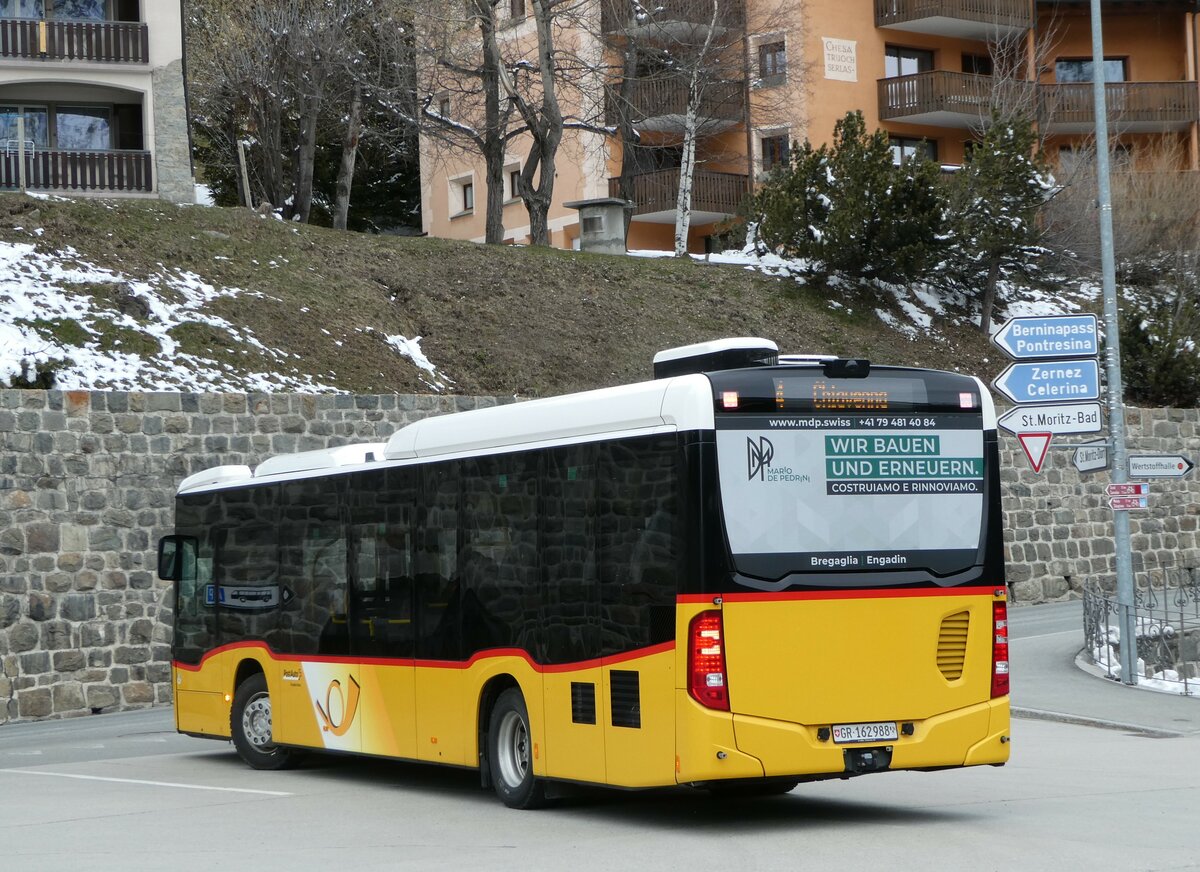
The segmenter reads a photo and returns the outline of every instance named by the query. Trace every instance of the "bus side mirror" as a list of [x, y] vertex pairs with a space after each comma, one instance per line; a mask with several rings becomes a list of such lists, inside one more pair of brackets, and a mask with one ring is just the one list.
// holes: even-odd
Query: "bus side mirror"
[[159, 542], [158, 549], [158, 575], [161, 580], [179, 582], [183, 577], [185, 562], [185, 555], [188, 544], [195, 551], [196, 540], [192, 537], [172, 535], [163, 537]]

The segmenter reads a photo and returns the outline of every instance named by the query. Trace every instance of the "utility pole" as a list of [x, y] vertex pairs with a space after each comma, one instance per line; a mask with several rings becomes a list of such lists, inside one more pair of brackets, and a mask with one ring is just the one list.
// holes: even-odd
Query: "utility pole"
[[[1107, 379], [1110, 430], [1114, 453], [1112, 479], [1115, 484], [1128, 481], [1128, 458], [1126, 444], [1117, 300], [1116, 293], [1108, 130], [1100, 0], [1090, 0], [1097, 165], [1105, 334], [1105, 359]], [[1115, 565], [1117, 584], [1118, 623], [1120, 631], [1121, 680], [1128, 685], [1137, 685], [1137, 645], [1129, 511], [1114, 511]]]

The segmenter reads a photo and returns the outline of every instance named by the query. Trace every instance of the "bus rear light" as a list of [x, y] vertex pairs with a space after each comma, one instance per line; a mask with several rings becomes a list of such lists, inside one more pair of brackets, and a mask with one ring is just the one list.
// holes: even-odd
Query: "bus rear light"
[[1007, 607], [1004, 601], [993, 603], [994, 626], [993, 641], [993, 661], [991, 698], [1001, 697], [1009, 694], [1010, 685], [1009, 676], [1009, 641], [1007, 621]]
[[692, 618], [689, 629], [689, 654], [688, 667], [690, 695], [698, 702], [708, 708], [729, 712], [729, 703], [723, 642], [723, 627], [721, 611], [705, 611]]
[[739, 404], [739, 395], [737, 391], [726, 391], [722, 393], [722, 402], [723, 408], [731, 410], [733, 409], [737, 409]]

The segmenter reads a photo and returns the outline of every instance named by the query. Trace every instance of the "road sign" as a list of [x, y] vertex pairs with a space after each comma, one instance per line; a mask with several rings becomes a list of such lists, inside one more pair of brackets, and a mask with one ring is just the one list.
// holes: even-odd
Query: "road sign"
[[1130, 455], [1128, 459], [1129, 463], [1129, 476], [1136, 478], [1178, 478], [1187, 475], [1194, 467], [1194, 463], [1189, 459], [1181, 455]]
[[1103, 425], [1100, 403], [1087, 403], [1034, 406], [1018, 406], [999, 418], [998, 425], [1012, 434], [1047, 432], [1055, 434], [1084, 433], [1100, 432]]
[[1099, 368], [1096, 360], [1091, 358], [1041, 362], [1013, 363], [993, 381], [993, 387], [1015, 402], [1033, 404], [1098, 399], [1100, 395]]
[[1092, 472], [1107, 469], [1110, 464], [1107, 441], [1102, 440], [1097, 442], [1083, 444], [1077, 447], [1073, 455], [1073, 464], [1080, 473]]
[[1084, 357], [1098, 355], [1099, 341], [1096, 315], [1079, 315], [1022, 316], [1009, 319], [992, 338], [993, 343], [1015, 360], [1026, 360], [1040, 358]]
[[1148, 507], [1148, 500], [1144, 497], [1114, 497], [1109, 500], [1110, 509], [1119, 510], [1144, 509]]
[[1040, 472], [1054, 434], [1047, 432], [1040, 433], [1018, 433], [1018, 439], [1035, 473]]
[[1148, 496], [1150, 492], [1150, 486], [1146, 483], [1125, 483], [1115, 484], [1106, 485], [1106, 495], [1111, 497], [1128, 496]]

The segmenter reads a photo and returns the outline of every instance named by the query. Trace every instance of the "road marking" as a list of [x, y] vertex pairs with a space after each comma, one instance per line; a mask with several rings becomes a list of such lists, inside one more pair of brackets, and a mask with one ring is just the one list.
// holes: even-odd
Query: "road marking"
[[23, 769], [0, 769], [0, 773], [20, 774], [55, 777], [128, 784], [135, 784], [160, 787], [240, 793], [273, 796], [291, 796], [295, 794], [285, 792], [212, 786], [133, 779], [94, 776], [78, 774], [51, 772]]
[[1044, 633], [1029, 635], [1017, 635], [1018, 629], [1014, 627], [1014, 634], [1012, 638], [1015, 640], [1022, 639], [1027, 639], [1046, 638], [1056, 636], [1069, 635], [1073, 634], [1077, 635], [1082, 633], [1082, 628], [1077, 628], [1070, 630], [1059, 631], [1048, 633]]

